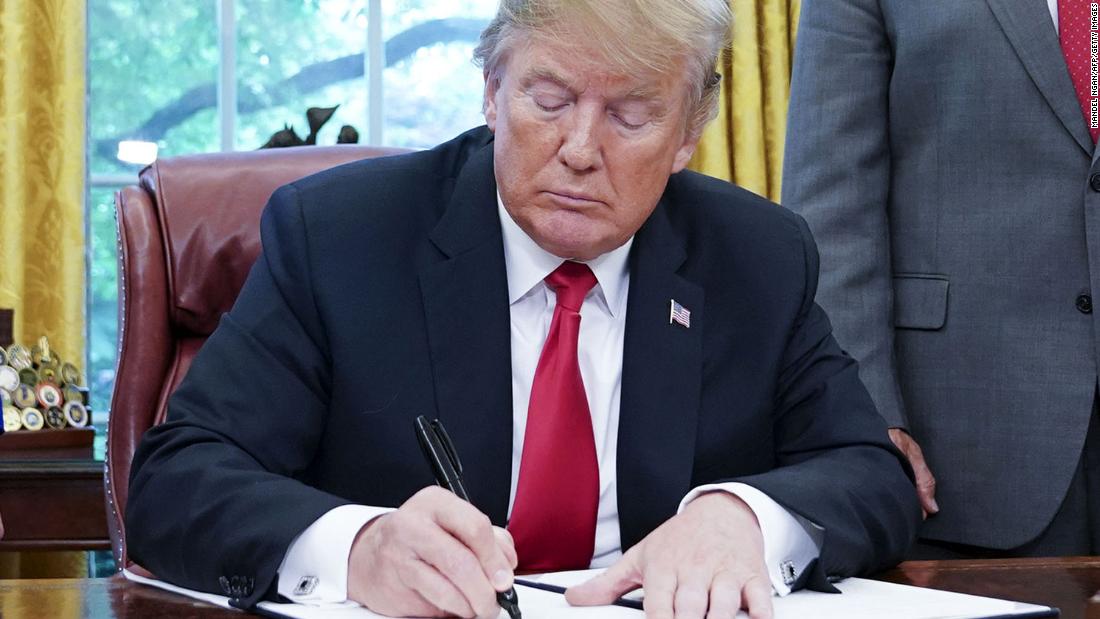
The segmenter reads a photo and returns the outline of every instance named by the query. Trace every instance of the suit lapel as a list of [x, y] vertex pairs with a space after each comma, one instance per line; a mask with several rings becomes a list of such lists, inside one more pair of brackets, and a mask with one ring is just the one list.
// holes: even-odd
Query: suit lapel
[[[621, 541], [623, 549], [630, 547], [675, 512], [679, 502], [690, 488], [701, 386], [704, 290], [676, 273], [687, 256], [683, 244], [672, 229], [662, 201], [635, 238], [630, 264], [630, 287], [625, 332], [617, 458], [617, 480]], [[690, 311], [690, 329], [670, 322], [670, 303], [673, 299]]]
[[1086, 126], [1055, 30], [1044, 2], [1036, 1], [1006, 0], [986, 0], [989, 6], [1033, 81], [1070, 134], [1089, 155], [1093, 154], [1094, 147]]
[[509, 311], [501, 229], [497, 213], [493, 160], [493, 146], [492, 142], [473, 153], [456, 180], [452, 200], [430, 237], [447, 259], [423, 269], [420, 282], [430, 347], [438, 417], [443, 421], [462, 460], [465, 484], [472, 501], [498, 525], [506, 521], [510, 482], [512, 438], [512, 413]]

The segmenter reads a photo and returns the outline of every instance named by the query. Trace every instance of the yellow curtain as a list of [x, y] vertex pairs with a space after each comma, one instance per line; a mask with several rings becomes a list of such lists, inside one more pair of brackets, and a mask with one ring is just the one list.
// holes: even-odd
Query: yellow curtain
[[731, 48], [721, 59], [719, 71], [722, 75], [722, 90], [718, 117], [704, 132], [690, 166], [694, 170], [730, 181], [775, 201], [780, 197], [781, 173], [792, 57], [801, 0], [730, 0], [734, 19]]
[[[0, 0], [0, 307], [15, 309], [14, 333], [16, 341], [31, 342], [44, 334], [65, 360], [84, 358], [84, 245], [83, 222], [85, 113], [85, 0]], [[0, 553], [0, 578], [27, 576], [86, 576], [86, 553]]]
[[0, 307], [15, 308], [14, 338], [29, 344], [45, 334], [64, 360], [84, 358], [84, 306], [85, 252], [83, 231], [85, 108], [85, 0], [0, 0], [0, 199]]
[[29, 552], [6, 552], [0, 553], [0, 579], [33, 578], [83, 578], [88, 576], [88, 554], [83, 552], [62, 552], [33, 551]]

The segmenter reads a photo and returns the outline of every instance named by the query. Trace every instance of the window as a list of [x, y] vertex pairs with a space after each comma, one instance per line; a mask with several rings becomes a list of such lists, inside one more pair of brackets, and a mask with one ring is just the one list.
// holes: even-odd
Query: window
[[361, 143], [427, 148], [481, 122], [481, 74], [469, 60], [478, 35], [495, 12], [497, 0], [198, 0], [178, 4], [152, 0], [91, 0], [88, 5], [88, 139], [89, 183], [87, 222], [90, 247], [88, 290], [88, 377], [97, 423], [103, 423], [113, 382], [117, 343], [117, 254], [113, 193], [134, 181], [144, 162], [155, 156], [256, 148], [286, 124], [303, 137], [308, 133], [305, 108], [340, 106], [316, 138], [319, 144], [333, 144], [342, 124], [357, 128]]

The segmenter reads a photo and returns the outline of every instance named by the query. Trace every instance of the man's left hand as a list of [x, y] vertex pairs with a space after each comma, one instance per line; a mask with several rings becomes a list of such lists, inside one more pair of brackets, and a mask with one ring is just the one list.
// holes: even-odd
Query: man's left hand
[[567, 591], [566, 598], [573, 605], [603, 605], [611, 603], [623, 594], [640, 586], [645, 590], [644, 608], [647, 619], [732, 619], [740, 608], [746, 609], [752, 619], [768, 619], [772, 617], [772, 590], [765, 566], [762, 534], [754, 512], [739, 498], [726, 492], [712, 492], [696, 498], [679, 514], [670, 519], [625, 553], [621, 560], [600, 575]]

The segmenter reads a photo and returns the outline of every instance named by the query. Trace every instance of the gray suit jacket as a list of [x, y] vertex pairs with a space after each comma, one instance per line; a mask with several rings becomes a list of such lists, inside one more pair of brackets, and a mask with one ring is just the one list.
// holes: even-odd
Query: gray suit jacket
[[1045, 0], [804, 0], [792, 84], [782, 202], [805, 217], [820, 245], [822, 275], [817, 299], [833, 320], [838, 341], [861, 363], [861, 375], [889, 425], [906, 428], [918, 440], [937, 479], [940, 514], [925, 522], [923, 537], [995, 548], [1013, 548], [1038, 536], [1055, 514], [1078, 464], [1093, 405], [1097, 376], [1097, 344], [1089, 290], [1100, 289], [1100, 193], [1089, 187], [1090, 173], [1100, 172]]

